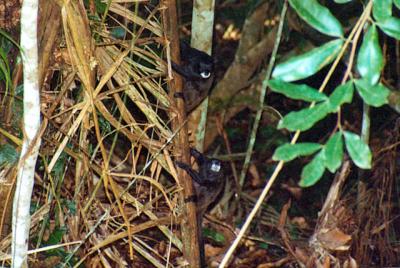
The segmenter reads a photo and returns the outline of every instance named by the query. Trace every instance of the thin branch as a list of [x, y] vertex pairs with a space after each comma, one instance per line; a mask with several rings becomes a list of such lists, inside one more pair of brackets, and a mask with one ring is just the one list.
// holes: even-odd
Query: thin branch
[[27, 263], [30, 223], [30, 208], [32, 191], [33, 191], [35, 167], [40, 145], [40, 99], [38, 75], [38, 58], [37, 35], [38, 0], [24, 0], [21, 11], [21, 42], [23, 66], [24, 84], [24, 115], [23, 113], [24, 121], [23, 129], [24, 137], [20, 159], [18, 165], [18, 173], [13, 208], [12, 233], [12, 267], [26, 267]]
[[[260, 96], [260, 101], [252, 131], [250, 141], [247, 152], [244, 164], [239, 180], [240, 185], [242, 185], [249, 165], [250, 159], [254, 146], [257, 131], [261, 117], [263, 109], [264, 101], [266, 93], [268, 81], [272, 71], [279, 45], [282, 33], [284, 20], [287, 9], [287, 1], [285, 1], [281, 14], [280, 19], [276, 40], [270, 60], [267, 72], [262, 84], [262, 88]], [[265, 190], [261, 195], [251, 213], [247, 219], [240, 232], [238, 236], [233, 243], [224, 257], [219, 267], [225, 267], [238, 244], [243, 236], [259, 207], [263, 201], [266, 195]], [[283, 162], [281, 161], [278, 165], [274, 173], [278, 174], [280, 169], [282, 168]], [[267, 185], [269, 185], [272, 180], [271, 179]]]

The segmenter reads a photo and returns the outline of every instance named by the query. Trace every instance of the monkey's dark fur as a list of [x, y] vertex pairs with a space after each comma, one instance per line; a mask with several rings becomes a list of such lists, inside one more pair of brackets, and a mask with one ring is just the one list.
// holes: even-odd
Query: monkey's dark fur
[[212, 86], [214, 78], [214, 65], [213, 58], [207, 54], [190, 46], [190, 45], [185, 42], [181, 42], [180, 44], [181, 64], [179, 65], [172, 62], [173, 69], [183, 77], [184, 81], [182, 92], [174, 94], [177, 97], [183, 97], [185, 104], [185, 109], [188, 114], [197, 107], [208, 94]]
[[194, 171], [190, 165], [177, 161], [176, 165], [186, 171], [190, 175], [193, 180], [193, 185], [196, 193], [197, 201], [197, 217], [199, 233], [199, 238], [200, 254], [202, 267], [206, 267], [204, 248], [204, 243], [202, 235], [202, 219], [208, 207], [214, 202], [224, 186], [224, 177], [221, 160], [206, 157], [195, 149], [191, 148], [190, 153], [195, 159], [198, 165], [198, 171]]

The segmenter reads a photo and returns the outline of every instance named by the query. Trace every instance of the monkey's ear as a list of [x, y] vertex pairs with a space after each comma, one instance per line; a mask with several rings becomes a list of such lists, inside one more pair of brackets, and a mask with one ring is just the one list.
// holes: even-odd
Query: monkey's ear
[[181, 58], [183, 59], [189, 57], [190, 53], [192, 48], [188, 42], [184, 40], [181, 40], [180, 43], [180, 50]]

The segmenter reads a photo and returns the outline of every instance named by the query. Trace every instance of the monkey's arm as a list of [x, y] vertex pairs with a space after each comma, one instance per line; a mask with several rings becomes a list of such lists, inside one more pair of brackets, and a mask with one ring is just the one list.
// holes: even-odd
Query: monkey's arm
[[205, 160], [205, 159], [204, 155], [195, 149], [194, 148], [190, 148], [190, 152], [191, 156], [193, 156], [197, 162], [199, 166], [202, 166]]
[[175, 161], [176, 165], [181, 168], [185, 170], [192, 178], [194, 181], [201, 185], [202, 184], [204, 183], [199, 173], [194, 170], [187, 164], [179, 161]]

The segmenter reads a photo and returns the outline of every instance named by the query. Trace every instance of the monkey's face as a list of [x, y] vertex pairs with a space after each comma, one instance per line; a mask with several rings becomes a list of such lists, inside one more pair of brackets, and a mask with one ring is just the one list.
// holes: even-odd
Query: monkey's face
[[209, 165], [209, 170], [213, 172], [218, 173], [221, 171], [221, 162], [219, 160], [213, 159], [212, 159], [209, 164], [210, 166]]
[[219, 181], [221, 181], [223, 176], [222, 165], [221, 161], [220, 161], [216, 159], [211, 159], [209, 160], [208, 160], [206, 169], [205, 173], [207, 173], [206, 175], [207, 183], [219, 183]]
[[197, 49], [190, 47], [187, 43], [183, 42], [181, 44], [181, 53], [182, 67], [187, 69], [186, 72], [186, 79], [197, 80], [205, 80], [212, 79], [214, 70], [214, 61], [212, 57], [206, 53]]
[[187, 72], [189, 73], [191, 77], [185, 77], [193, 80], [197, 80], [206, 81], [213, 78], [214, 66], [213, 61], [211, 57], [204, 53], [204, 55], [200, 55], [203, 57], [190, 58], [190, 64], [186, 65], [186, 67], [191, 71]]
[[213, 71], [213, 63], [205, 62], [200, 62], [199, 65], [198, 69], [198, 73], [199, 73], [201, 78], [204, 79], [208, 79], [210, 78]]

